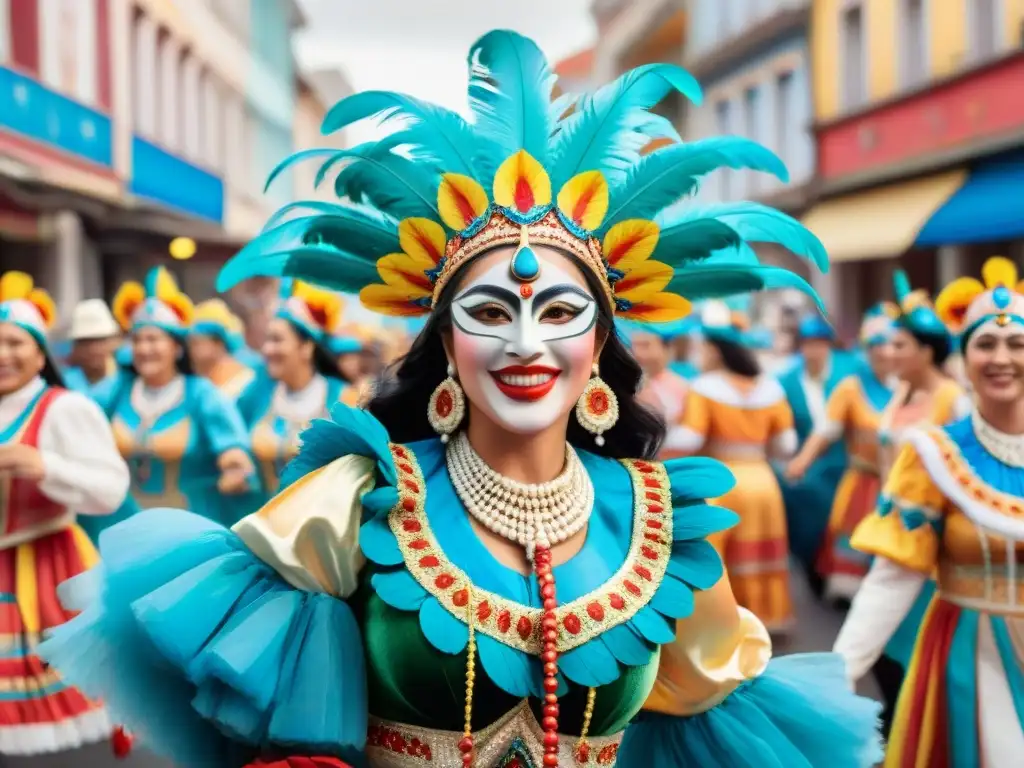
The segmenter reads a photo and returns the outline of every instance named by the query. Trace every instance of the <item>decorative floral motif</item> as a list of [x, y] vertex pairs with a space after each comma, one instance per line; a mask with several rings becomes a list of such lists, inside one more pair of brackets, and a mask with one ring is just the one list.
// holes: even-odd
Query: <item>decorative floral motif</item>
[[[398, 473], [399, 501], [389, 514], [389, 525], [396, 538], [407, 568], [416, 581], [458, 620], [463, 621], [470, 593], [474, 601], [475, 629], [509, 646], [533, 655], [540, 655], [542, 648], [541, 627], [542, 609], [520, 604], [473, 585], [465, 573], [454, 565], [440, 547], [430, 528], [425, 509], [425, 481], [412, 452], [400, 445], [392, 445], [391, 450]], [[630, 550], [616, 575], [600, 588], [558, 608], [558, 651], [564, 653], [629, 620], [651, 600], [664, 578], [671, 554], [673, 514], [668, 476], [662, 464], [626, 459], [623, 464], [630, 474], [634, 489], [634, 521]]]
[[601, 378], [595, 365], [594, 375], [588, 382], [576, 405], [576, 417], [582, 427], [596, 436], [597, 445], [604, 445], [603, 434], [612, 428], [617, 423], [619, 416], [619, 408], [617, 399], [615, 394]]
[[393, 727], [371, 724], [368, 729], [367, 740], [367, 746], [387, 749], [393, 752], [419, 758], [426, 762], [432, 762], [432, 752], [430, 744], [425, 742], [418, 738], [401, 732]]

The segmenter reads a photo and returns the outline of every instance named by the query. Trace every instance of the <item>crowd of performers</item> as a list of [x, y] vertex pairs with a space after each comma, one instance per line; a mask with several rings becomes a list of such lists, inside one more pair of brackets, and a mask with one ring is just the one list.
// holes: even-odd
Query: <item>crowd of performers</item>
[[[574, 103], [552, 108], [550, 69], [532, 41], [500, 30], [478, 40], [469, 58], [472, 122], [401, 94], [359, 93], [334, 107], [324, 127], [333, 131], [371, 114], [408, 119], [399, 138], [327, 155], [325, 166], [348, 161], [334, 182], [342, 203], [311, 203], [303, 216], [280, 215], [222, 271], [219, 289], [255, 276], [280, 278], [280, 301], [258, 352], [247, 347], [242, 323], [219, 298], [195, 306], [162, 268], [120, 288], [111, 305], [89, 299], [70, 313], [71, 355], [58, 361], [49, 337], [58, 320], [53, 302], [22, 272], [0, 275], [0, 756], [62, 751], [109, 738], [122, 756], [135, 739], [183, 768], [526, 767], [587, 765], [806, 768], [1006, 768], [1024, 752], [1024, 392], [1024, 288], [1011, 261], [993, 257], [979, 280], [961, 277], [932, 300], [897, 274], [895, 300], [867, 312], [856, 347], [840, 350], [829, 322], [815, 312], [800, 322], [795, 355], [773, 356], [771, 335], [750, 327], [743, 296], [755, 290], [810, 287], [794, 274], [758, 263], [749, 242], [772, 241], [824, 267], [822, 245], [797, 222], [762, 205], [678, 205], [701, 176], [723, 165], [785, 174], [776, 157], [744, 139], [718, 138], [639, 153], [645, 139], [673, 138], [671, 126], [647, 110], [673, 89], [697, 99], [697, 84], [676, 66], [644, 67]], [[772, 655], [794, 629], [793, 573], [847, 615], [833, 654]], [[344, 324], [341, 292], [384, 315], [426, 320], [415, 340]], [[887, 709], [853, 693], [858, 680], [875, 672]]]

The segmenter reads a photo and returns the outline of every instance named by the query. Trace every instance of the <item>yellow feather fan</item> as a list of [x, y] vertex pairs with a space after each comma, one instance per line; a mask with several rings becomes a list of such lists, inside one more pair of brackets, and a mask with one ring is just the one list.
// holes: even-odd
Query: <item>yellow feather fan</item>
[[292, 295], [302, 301], [308, 308], [312, 317], [322, 329], [328, 329], [336, 327], [344, 308], [344, 302], [338, 294], [317, 288], [307, 283], [300, 281], [294, 281]]
[[24, 300], [34, 305], [42, 316], [46, 328], [51, 328], [56, 324], [57, 316], [56, 306], [49, 294], [42, 289], [36, 288], [32, 277], [26, 273], [18, 271], [10, 271], [0, 276], [0, 301]]
[[112, 314], [121, 326], [123, 330], [127, 331], [131, 329], [133, 315], [138, 308], [145, 300], [145, 290], [142, 284], [134, 281], [130, 281], [121, 285], [114, 297], [111, 307]]

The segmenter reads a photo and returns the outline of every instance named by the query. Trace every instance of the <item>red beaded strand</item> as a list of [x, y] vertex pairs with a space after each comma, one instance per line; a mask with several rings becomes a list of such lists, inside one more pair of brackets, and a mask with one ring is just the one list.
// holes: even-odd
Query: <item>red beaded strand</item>
[[545, 750], [543, 765], [549, 768], [557, 767], [559, 763], [559, 707], [557, 695], [558, 683], [558, 669], [556, 600], [555, 583], [552, 568], [552, 554], [549, 546], [537, 546], [534, 556], [534, 566], [543, 601], [543, 613], [542, 624], [543, 642], [541, 659], [543, 663], [544, 675], [543, 684], [545, 695], [542, 724]]

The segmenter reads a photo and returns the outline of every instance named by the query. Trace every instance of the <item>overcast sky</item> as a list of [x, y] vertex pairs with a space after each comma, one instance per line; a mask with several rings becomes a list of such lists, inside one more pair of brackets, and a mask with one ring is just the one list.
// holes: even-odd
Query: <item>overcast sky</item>
[[[299, 0], [308, 18], [308, 26], [300, 35], [297, 51], [301, 65], [309, 69], [342, 67], [356, 91], [372, 89], [399, 90], [460, 111], [465, 111], [466, 58], [470, 45], [480, 36], [493, 28], [509, 28], [534, 38], [553, 63], [590, 45], [596, 32], [589, 11], [591, 0], [355, 0]], [[362, 127], [357, 140], [369, 138]]]

